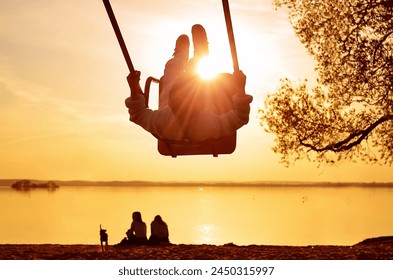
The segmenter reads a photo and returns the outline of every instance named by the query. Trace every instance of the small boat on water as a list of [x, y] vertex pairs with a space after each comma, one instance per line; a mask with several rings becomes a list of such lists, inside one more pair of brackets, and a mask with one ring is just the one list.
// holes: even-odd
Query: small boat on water
[[52, 181], [49, 181], [45, 183], [34, 183], [29, 180], [19, 180], [12, 184], [11, 186], [13, 189], [23, 191], [27, 191], [33, 189], [46, 189], [50, 191], [54, 191], [55, 189], [59, 188], [59, 186], [56, 182]]

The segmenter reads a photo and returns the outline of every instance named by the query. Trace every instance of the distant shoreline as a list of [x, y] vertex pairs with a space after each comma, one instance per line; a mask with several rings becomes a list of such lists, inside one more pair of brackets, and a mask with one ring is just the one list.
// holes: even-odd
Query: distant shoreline
[[[167, 181], [163, 182], [153, 181], [99, 181], [77, 180], [51, 180], [60, 186], [116, 186], [120, 187], [125, 186], [129, 187], [130, 186], [144, 187], [153, 186], [157, 187], [161, 186], [168, 187], [242, 187], [300, 187], [308, 186], [327, 187], [374, 187], [393, 188], [393, 182], [305, 182], [287, 181], [283, 182], [277, 181], [257, 181], [253, 182], [215, 181], [210, 182], [196, 181]], [[17, 181], [22, 179], [0, 179], [0, 186], [10, 186]], [[34, 183], [42, 183], [48, 180], [41, 180], [27, 179]]]

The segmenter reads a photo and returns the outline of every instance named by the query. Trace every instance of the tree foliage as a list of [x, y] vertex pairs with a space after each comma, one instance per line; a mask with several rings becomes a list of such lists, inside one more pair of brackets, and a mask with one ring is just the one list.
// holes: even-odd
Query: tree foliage
[[320, 162], [332, 163], [345, 159], [354, 160], [359, 159], [369, 162], [379, 162], [391, 165], [393, 160], [393, 0], [275, 0], [275, 6], [289, 8], [289, 18], [297, 36], [316, 62], [317, 85], [309, 89], [307, 79], [296, 84], [288, 79], [282, 79], [281, 84], [277, 91], [268, 95], [265, 101], [265, 108], [260, 110], [260, 120], [266, 131], [276, 135], [273, 151], [282, 155], [282, 161], [287, 164], [303, 158]]

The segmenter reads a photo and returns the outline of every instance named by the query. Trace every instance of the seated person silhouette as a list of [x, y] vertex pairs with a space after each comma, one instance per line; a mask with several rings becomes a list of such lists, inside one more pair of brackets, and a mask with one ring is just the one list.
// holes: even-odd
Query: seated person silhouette
[[[161, 102], [158, 110], [152, 110], [146, 107], [144, 95], [134, 92], [131, 86], [131, 97], [126, 99], [125, 104], [129, 108], [130, 120], [154, 135], [158, 138], [179, 141], [201, 142], [212, 139], [218, 139], [230, 135], [249, 121], [250, 104], [252, 100], [252, 96], [245, 94], [246, 77], [242, 71], [237, 71], [232, 75], [223, 76], [215, 81], [202, 81], [192, 70], [186, 71], [189, 49], [189, 40], [187, 35], [180, 35], [177, 40], [173, 57], [166, 64], [162, 80], [162, 87], [160, 95]], [[220, 90], [232, 92], [230, 100], [230, 110], [224, 111], [217, 110], [217, 106], [211, 102]], [[207, 45], [207, 36], [196, 36], [197, 32], [193, 32], [193, 38], [194, 46]], [[127, 79], [130, 85], [135, 83], [139, 76], [129, 75]], [[202, 38], [206, 42], [198, 45], [198, 38]], [[195, 29], [199, 31], [204, 30], [201, 26]], [[216, 86], [224, 82], [225, 86]], [[227, 92], [220, 93], [223, 97]]]
[[149, 244], [154, 245], [158, 245], [161, 243], [169, 243], [169, 235], [168, 228], [167, 224], [163, 221], [160, 215], [156, 215], [154, 219], [151, 224], [151, 235], [149, 239]]
[[127, 244], [130, 245], [142, 245], [147, 243], [146, 229], [146, 225], [144, 221], [143, 223], [142, 217], [140, 212], [134, 212], [132, 216], [133, 221], [132, 222], [130, 228], [126, 233], [127, 237], [128, 237]]

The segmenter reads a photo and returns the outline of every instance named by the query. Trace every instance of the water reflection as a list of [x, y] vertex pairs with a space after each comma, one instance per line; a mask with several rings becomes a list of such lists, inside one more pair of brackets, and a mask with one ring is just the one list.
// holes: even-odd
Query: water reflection
[[54, 194], [43, 190], [36, 190], [27, 195], [13, 191], [8, 187], [0, 187], [0, 237], [1, 243], [17, 243], [99, 244], [98, 228], [100, 224], [104, 224], [112, 244], [121, 241], [130, 225], [132, 212], [140, 210], [148, 226], [157, 214], [162, 215], [168, 224], [171, 242], [190, 244], [224, 244], [232, 242], [239, 245], [258, 244], [291, 245], [311, 245], [318, 244], [351, 245], [366, 238], [393, 234], [393, 188], [337, 187], [200, 187], [159, 187], [60, 187]]
[[220, 241], [218, 237], [218, 232], [219, 228], [217, 226], [210, 224], [201, 224], [196, 227], [196, 236], [195, 243], [202, 244], [215, 244], [220, 243]]

